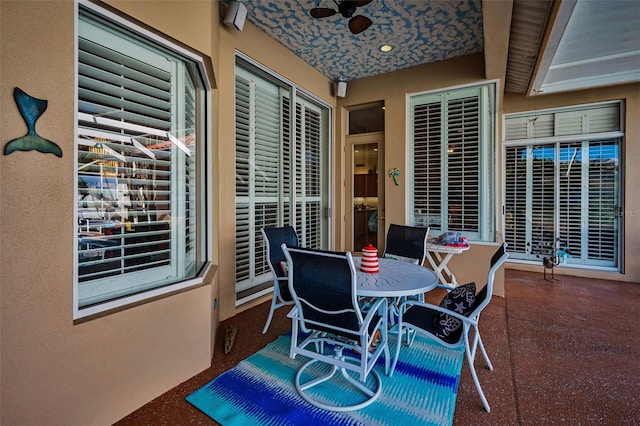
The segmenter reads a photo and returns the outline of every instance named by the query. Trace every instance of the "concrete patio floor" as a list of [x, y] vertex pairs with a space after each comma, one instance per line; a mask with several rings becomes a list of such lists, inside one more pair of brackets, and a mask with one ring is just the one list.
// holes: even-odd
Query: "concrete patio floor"
[[[557, 274], [554, 282], [543, 281], [541, 273], [505, 270], [506, 298], [494, 297], [483, 313], [480, 322], [482, 337], [494, 368], [493, 373], [487, 369], [480, 353], [476, 357], [476, 370], [491, 407], [491, 413], [485, 413], [465, 361], [463, 366], [453, 424], [458, 425], [640, 425], [640, 334], [634, 324], [640, 310], [640, 284], [571, 277]], [[115, 424], [119, 426], [134, 425], [212, 425], [216, 423], [184, 400], [186, 396], [286, 332], [290, 331], [290, 322], [286, 317], [288, 307], [277, 310], [267, 335], [260, 334], [270, 306], [264, 303], [221, 323], [211, 367], [167, 392]], [[225, 356], [223, 348], [224, 330], [231, 323], [237, 324], [238, 332], [233, 350]], [[427, 294], [427, 300], [438, 303], [445, 292], [435, 291]]]

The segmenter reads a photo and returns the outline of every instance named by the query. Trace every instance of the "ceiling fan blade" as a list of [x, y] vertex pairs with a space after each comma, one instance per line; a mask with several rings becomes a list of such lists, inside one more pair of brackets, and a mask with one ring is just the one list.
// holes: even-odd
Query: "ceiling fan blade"
[[368, 28], [373, 22], [367, 17], [360, 15], [354, 17], [350, 19], [349, 24], [349, 28], [352, 34], [358, 34], [362, 32]]
[[332, 16], [336, 14], [337, 13], [334, 9], [328, 8], [314, 8], [310, 10], [310, 15], [315, 18], [320, 18]]
[[358, 7], [360, 7], [365, 6], [373, 1], [374, 0], [352, 0], [353, 3]]

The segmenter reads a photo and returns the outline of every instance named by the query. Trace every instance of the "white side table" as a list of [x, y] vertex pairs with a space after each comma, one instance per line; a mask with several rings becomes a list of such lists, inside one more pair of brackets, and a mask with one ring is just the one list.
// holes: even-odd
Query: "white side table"
[[438, 244], [432, 241], [428, 241], [426, 247], [427, 253], [426, 257], [438, 278], [440, 283], [449, 287], [454, 288], [459, 285], [455, 276], [448, 267], [447, 265], [453, 256], [461, 253], [469, 249], [469, 246], [461, 247], [450, 246]]

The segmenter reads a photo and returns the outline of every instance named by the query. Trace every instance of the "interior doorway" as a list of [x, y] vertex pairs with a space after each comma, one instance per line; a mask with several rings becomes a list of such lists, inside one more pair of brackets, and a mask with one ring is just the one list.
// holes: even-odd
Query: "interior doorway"
[[368, 243], [376, 246], [380, 252], [385, 230], [384, 219], [384, 152], [384, 132], [374, 132], [347, 136], [348, 165], [347, 176], [349, 175], [347, 193], [347, 228], [350, 232], [350, 237], [347, 241], [349, 251], [360, 252]]

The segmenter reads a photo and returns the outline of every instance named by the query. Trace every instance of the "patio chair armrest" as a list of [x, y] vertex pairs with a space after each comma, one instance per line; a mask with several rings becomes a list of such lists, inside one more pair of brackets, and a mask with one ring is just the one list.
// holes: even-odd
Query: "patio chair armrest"
[[440, 306], [425, 302], [414, 301], [410, 301], [404, 302], [400, 307], [400, 312], [399, 321], [401, 321], [402, 317], [406, 310], [412, 306], [417, 306], [450, 315], [453, 317], [458, 319], [464, 323], [471, 324], [477, 324], [477, 321], [464, 315], [454, 311], [445, 308]]
[[289, 312], [287, 315], [287, 317], [293, 319], [298, 317], [297, 308], [298, 307], [294, 306], [293, 307]]
[[444, 289], [449, 291], [453, 289], [451, 286], [443, 284], [437, 283], [435, 287], [436, 288]]

